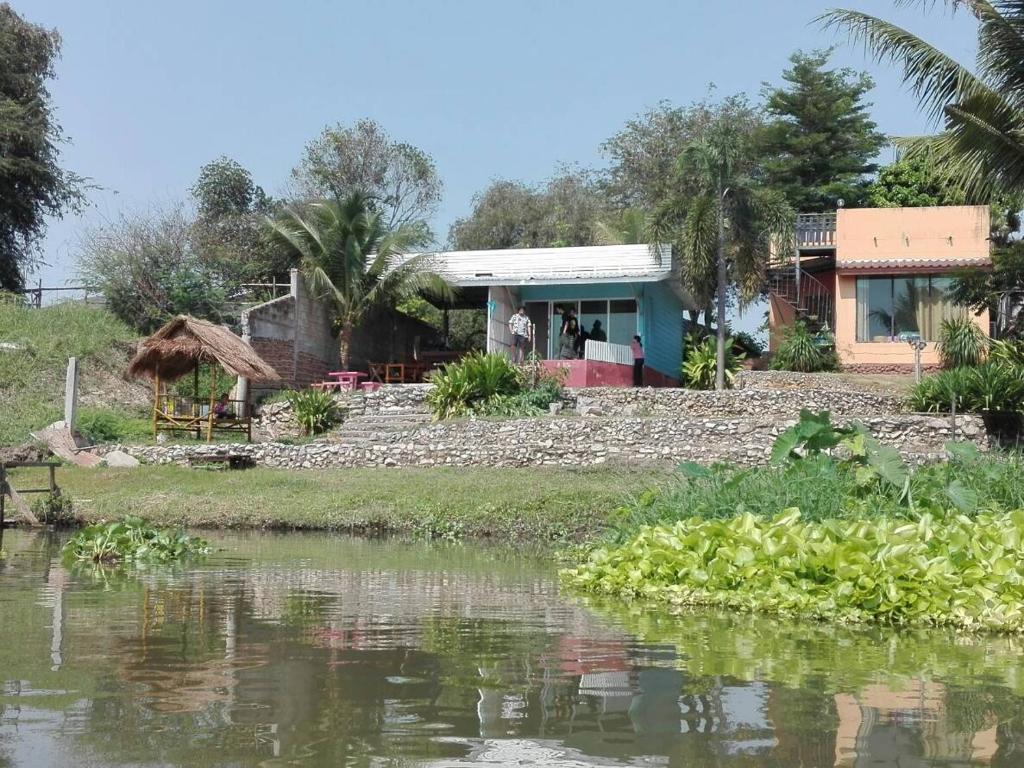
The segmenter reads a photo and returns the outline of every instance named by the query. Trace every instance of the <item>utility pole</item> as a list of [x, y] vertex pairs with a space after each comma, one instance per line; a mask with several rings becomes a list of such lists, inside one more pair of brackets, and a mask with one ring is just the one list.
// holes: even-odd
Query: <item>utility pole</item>
[[718, 202], [717, 294], [717, 331], [716, 368], [715, 389], [720, 391], [725, 389], [725, 362], [726, 358], [725, 341], [727, 277], [725, 257], [725, 239], [724, 208], [725, 198], [729, 191], [724, 185], [723, 170], [720, 165], [718, 172], [718, 182], [717, 186]]

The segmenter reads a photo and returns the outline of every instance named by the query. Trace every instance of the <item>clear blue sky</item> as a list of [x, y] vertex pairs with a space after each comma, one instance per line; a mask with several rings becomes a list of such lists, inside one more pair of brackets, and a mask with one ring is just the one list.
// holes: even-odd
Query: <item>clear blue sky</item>
[[883, 131], [893, 134], [921, 133], [927, 126], [895, 76], [811, 23], [818, 14], [835, 5], [860, 9], [898, 21], [966, 62], [973, 56], [973, 20], [962, 12], [951, 18], [940, 3], [930, 12], [892, 8], [891, 0], [733, 0], [633, 0], [629, 3], [606, 0], [277, 0], [152, 2], [148, 0], [12, 0], [16, 10], [31, 21], [59, 29], [65, 44], [52, 92], [59, 118], [73, 143], [63, 150], [63, 164], [102, 185], [86, 214], [52, 223], [45, 247], [44, 282], [53, 285], [73, 276], [77, 240], [84, 227], [120, 213], [183, 200], [201, 165], [223, 154], [238, 160], [271, 195], [282, 190], [306, 143], [326, 125], [371, 116], [394, 136], [423, 148], [434, 157], [445, 185], [443, 202], [432, 226], [443, 239], [452, 220], [469, 212], [472, 196], [497, 177], [539, 182], [562, 162], [601, 165], [599, 146], [631, 117], [664, 99], [681, 105], [701, 97], [712, 82], [721, 95], [744, 91], [756, 97], [763, 81], [777, 82], [791, 52], [841, 44], [835, 62], [866, 69], [876, 77], [874, 116]]

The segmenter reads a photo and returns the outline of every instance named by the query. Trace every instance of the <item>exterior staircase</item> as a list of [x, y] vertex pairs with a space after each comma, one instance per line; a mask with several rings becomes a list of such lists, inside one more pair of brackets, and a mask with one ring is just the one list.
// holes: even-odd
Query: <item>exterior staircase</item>
[[374, 443], [386, 442], [392, 436], [428, 425], [432, 419], [430, 412], [409, 410], [401, 412], [360, 415], [346, 419], [339, 428], [327, 436], [327, 441], [331, 443], [355, 447], [367, 446]]
[[813, 334], [823, 330], [834, 330], [834, 297], [825, 285], [811, 274], [791, 264], [770, 269], [768, 275], [768, 287], [770, 295], [782, 300], [793, 308], [796, 318], [803, 321]]

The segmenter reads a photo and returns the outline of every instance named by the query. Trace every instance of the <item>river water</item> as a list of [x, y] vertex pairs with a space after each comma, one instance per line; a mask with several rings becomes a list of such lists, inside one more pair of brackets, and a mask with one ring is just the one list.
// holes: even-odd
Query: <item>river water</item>
[[961, 636], [943, 631], [871, 631], [702, 612], [673, 616], [662, 609], [587, 601], [560, 593], [551, 559], [506, 549], [297, 534], [216, 535], [217, 552], [194, 566], [115, 572], [61, 565], [58, 540], [46, 534], [6, 532], [0, 583], [0, 766], [468, 766], [472, 765], [821, 767], [1024, 766], [1024, 657], [1015, 638]]

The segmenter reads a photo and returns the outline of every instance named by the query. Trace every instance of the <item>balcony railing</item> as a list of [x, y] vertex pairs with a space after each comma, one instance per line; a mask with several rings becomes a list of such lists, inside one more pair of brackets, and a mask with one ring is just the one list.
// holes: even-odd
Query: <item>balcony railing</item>
[[796, 218], [796, 225], [795, 232], [797, 248], [810, 250], [815, 249], [826, 249], [835, 248], [836, 218], [836, 213], [818, 213], [814, 214], [798, 214]]

